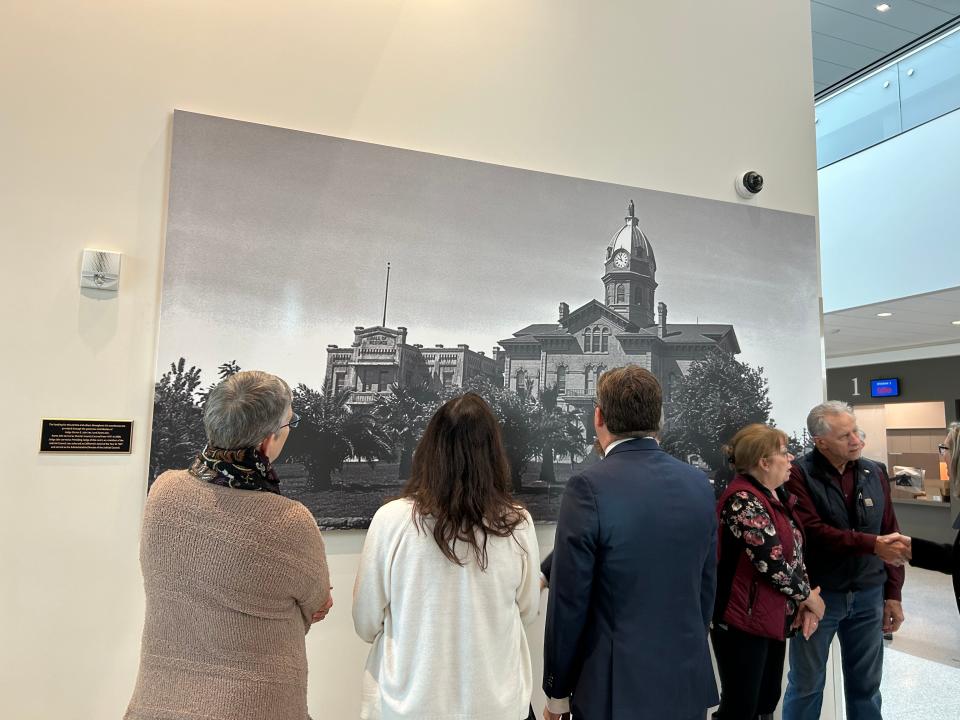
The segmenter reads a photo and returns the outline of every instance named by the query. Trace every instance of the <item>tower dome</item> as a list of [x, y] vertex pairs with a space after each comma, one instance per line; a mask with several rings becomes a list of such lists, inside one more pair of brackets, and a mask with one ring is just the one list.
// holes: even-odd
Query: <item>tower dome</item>
[[639, 221], [635, 213], [634, 201], [630, 200], [624, 224], [613, 237], [607, 248], [607, 259], [611, 258], [617, 251], [623, 249], [633, 258], [643, 260], [649, 263], [652, 270], [656, 271], [656, 261], [652, 247], [648, 239], [639, 227]]

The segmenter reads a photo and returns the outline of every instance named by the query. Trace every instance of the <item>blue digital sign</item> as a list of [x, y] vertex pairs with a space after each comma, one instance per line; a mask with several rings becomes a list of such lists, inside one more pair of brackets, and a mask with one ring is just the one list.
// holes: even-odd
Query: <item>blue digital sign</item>
[[874, 379], [870, 381], [871, 389], [871, 397], [894, 397], [899, 396], [899, 378], [886, 378], [884, 379]]

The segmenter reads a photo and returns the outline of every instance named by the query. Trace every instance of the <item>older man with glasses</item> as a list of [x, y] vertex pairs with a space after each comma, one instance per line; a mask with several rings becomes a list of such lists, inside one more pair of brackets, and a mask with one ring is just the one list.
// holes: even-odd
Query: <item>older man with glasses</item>
[[903, 565], [910, 559], [911, 539], [900, 534], [893, 508], [886, 470], [882, 464], [860, 457], [865, 443], [859, 433], [853, 411], [846, 403], [831, 401], [813, 407], [806, 422], [816, 447], [794, 461], [787, 487], [797, 499], [796, 511], [808, 539], [806, 559], [811, 585], [821, 587], [826, 610], [818, 631], [808, 639], [798, 636], [790, 641], [788, 685], [783, 704], [783, 720], [816, 720], [820, 715], [829, 648], [834, 635], [840, 638], [847, 720], [881, 720], [880, 684], [882, 672], [883, 642], [881, 630], [894, 633], [904, 620], [900, 602], [904, 574]]

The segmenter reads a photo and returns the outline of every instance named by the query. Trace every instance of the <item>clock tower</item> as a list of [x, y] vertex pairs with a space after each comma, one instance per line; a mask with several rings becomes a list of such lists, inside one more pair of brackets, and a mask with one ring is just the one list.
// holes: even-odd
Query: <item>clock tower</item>
[[655, 278], [656, 262], [652, 247], [644, 233], [640, 229], [632, 199], [628, 206], [625, 223], [614, 236], [606, 250], [605, 273], [603, 277], [605, 305], [640, 327], [654, 326], [655, 292], [657, 285]]

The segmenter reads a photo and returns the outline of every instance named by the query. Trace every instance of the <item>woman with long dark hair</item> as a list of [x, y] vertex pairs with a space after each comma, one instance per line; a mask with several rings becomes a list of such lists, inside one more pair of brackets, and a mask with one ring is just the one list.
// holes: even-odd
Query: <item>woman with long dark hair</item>
[[465, 720], [494, 718], [507, 720], [527, 718], [533, 684], [530, 655], [524, 629], [537, 616], [539, 605], [539, 551], [532, 518], [510, 495], [510, 472], [496, 418], [485, 400], [469, 392], [445, 403], [431, 419], [414, 453], [411, 477], [399, 498], [382, 506], [373, 518], [365, 540], [354, 591], [353, 616], [357, 634], [372, 645], [364, 673], [361, 715], [365, 720], [455, 717]]

